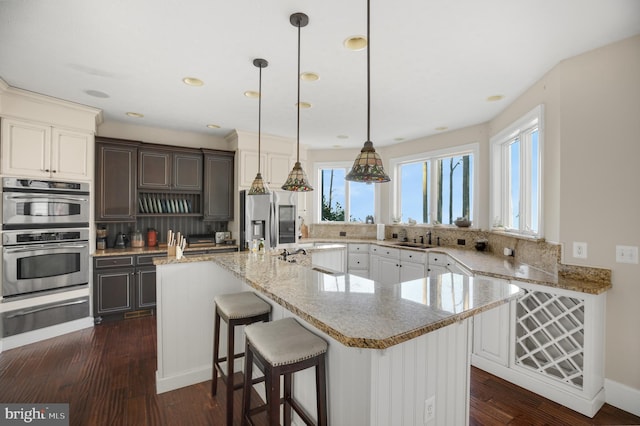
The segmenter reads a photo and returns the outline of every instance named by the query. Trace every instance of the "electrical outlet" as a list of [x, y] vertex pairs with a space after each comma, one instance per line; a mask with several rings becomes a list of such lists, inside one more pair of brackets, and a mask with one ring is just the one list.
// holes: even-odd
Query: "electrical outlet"
[[346, 236], [346, 231], [340, 231], [339, 234], [339, 236], [344, 237]]
[[639, 264], [638, 257], [638, 246], [624, 246], [616, 245], [616, 262], [621, 263]]
[[464, 239], [457, 239], [457, 244], [460, 245], [464, 246], [466, 244], [466, 240]]
[[435, 395], [432, 396], [425, 400], [424, 415], [424, 423], [426, 424], [431, 421], [435, 418]]
[[573, 242], [573, 257], [576, 258], [586, 259], [587, 257], [587, 243], [585, 242]]

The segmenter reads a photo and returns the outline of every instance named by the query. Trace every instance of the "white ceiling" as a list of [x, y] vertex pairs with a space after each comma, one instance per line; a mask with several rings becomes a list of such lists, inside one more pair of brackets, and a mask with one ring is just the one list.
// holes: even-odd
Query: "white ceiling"
[[[366, 51], [352, 52], [342, 46], [348, 36], [366, 34], [366, 1], [340, 0], [55, 0], [0, 0], [0, 77], [12, 86], [100, 108], [106, 120], [223, 136], [233, 129], [257, 132], [257, 100], [244, 97], [245, 90], [258, 90], [258, 69], [252, 65], [253, 58], [262, 57], [270, 62], [263, 72], [262, 133], [296, 139], [296, 117], [297, 29], [289, 23], [290, 13], [303, 12], [309, 16], [309, 25], [302, 29], [301, 70], [319, 73], [317, 82], [301, 82], [301, 99], [314, 106], [301, 112], [300, 142], [312, 148], [360, 147], [366, 138]], [[640, 33], [640, 0], [415, 0], [391, 1], [371, 0], [371, 139], [377, 147], [436, 133], [436, 127], [460, 128], [490, 120], [561, 60], [604, 45]], [[188, 75], [205, 81], [202, 87], [189, 87], [180, 80]], [[141, 120], [125, 116], [128, 110], [145, 114]], [[87, 91], [105, 92], [108, 99], [87, 95]], [[502, 102], [487, 102], [487, 96], [504, 95]], [[211, 122], [222, 127], [213, 131], [204, 127]]]

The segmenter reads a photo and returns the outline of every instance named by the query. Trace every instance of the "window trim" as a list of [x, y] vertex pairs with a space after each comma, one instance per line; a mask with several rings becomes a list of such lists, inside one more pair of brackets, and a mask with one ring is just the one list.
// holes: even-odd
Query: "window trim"
[[[490, 215], [491, 221], [490, 230], [504, 231], [527, 237], [538, 238], [544, 238], [544, 207], [543, 203], [544, 181], [544, 105], [540, 104], [524, 115], [490, 138], [491, 155], [490, 172], [490, 204], [491, 208]], [[538, 129], [538, 189], [537, 193], [538, 213], [538, 231], [534, 232], [524, 228], [531, 222], [530, 211], [531, 206], [530, 197], [531, 186], [530, 149], [521, 149], [521, 174], [526, 173], [525, 178], [520, 180], [520, 194], [530, 194], [526, 197], [521, 196], [519, 209], [521, 217], [519, 229], [504, 227], [505, 219], [508, 215], [508, 201], [510, 188], [506, 166], [510, 161], [507, 147], [512, 140], [528, 131], [535, 125]], [[522, 146], [528, 145], [528, 140], [521, 138]]]
[[[471, 206], [473, 214], [473, 219], [476, 223], [479, 214], [478, 205], [478, 191], [480, 154], [479, 143], [475, 142], [468, 144], [417, 153], [405, 156], [391, 158], [389, 162], [392, 175], [392, 193], [390, 197], [392, 201], [389, 208], [390, 219], [397, 217], [401, 217], [400, 204], [401, 181], [400, 176], [399, 166], [419, 161], [436, 160], [469, 154], [473, 155], [474, 161], [474, 172], [472, 177], [473, 187], [472, 196], [473, 200]], [[431, 183], [430, 190], [432, 194], [437, 193], [437, 167], [431, 167], [430, 180]], [[435, 197], [431, 197], [429, 208], [430, 224], [433, 224], [434, 219], [437, 215], [437, 201]]]
[[[337, 168], [346, 169], [347, 174], [353, 165], [353, 161], [330, 161], [328, 162], [319, 162], [313, 164], [313, 172], [317, 183], [314, 197], [315, 205], [313, 211], [313, 223], [328, 223], [355, 224], [359, 222], [351, 222], [348, 220], [351, 211], [350, 206], [350, 182], [345, 180], [345, 221], [321, 221], [322, 197], [322, 192], [321, 188], [322, 180], [321, 171], [325, 169], [333, 169]], [[379, 185], [374, 185], [374, 220], [379, 223], [380, 207], [380, 192]]]

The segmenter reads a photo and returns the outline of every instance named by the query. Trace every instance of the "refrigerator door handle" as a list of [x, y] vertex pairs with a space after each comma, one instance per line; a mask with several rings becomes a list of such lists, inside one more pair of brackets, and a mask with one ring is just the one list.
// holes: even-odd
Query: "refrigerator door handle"
[[270, 215], [269, 225], [270, 247], [274, 249], [277, 245], [278, 234], [277, 233], [277, 225], [276, 206], [276, 202], [271, 202], [270, 205], [270, 212], [269, 217]]

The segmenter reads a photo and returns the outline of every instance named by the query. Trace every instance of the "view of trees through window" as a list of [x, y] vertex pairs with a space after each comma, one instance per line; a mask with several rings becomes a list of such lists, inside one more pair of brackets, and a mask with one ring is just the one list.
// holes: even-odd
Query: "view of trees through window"
[[321, 221], [336, 221], [365, 222], [368, 215], [374, 217], [375, 199], [374, 186], [369, 184], [345, 181], [345, 177], [347, 172], [347, 168], [328, 168], [320, 170], [321, 180]]
[[437, 158], [405, 163], [400, 165], [400, 191], [401, 219], [404, 223], [413, 218], [418, 223], [430, 223], [436, 221], [443, 224], [452, 224], [459, 217], [467, 217], [472, 220], [473, 184], [473, 154]]

